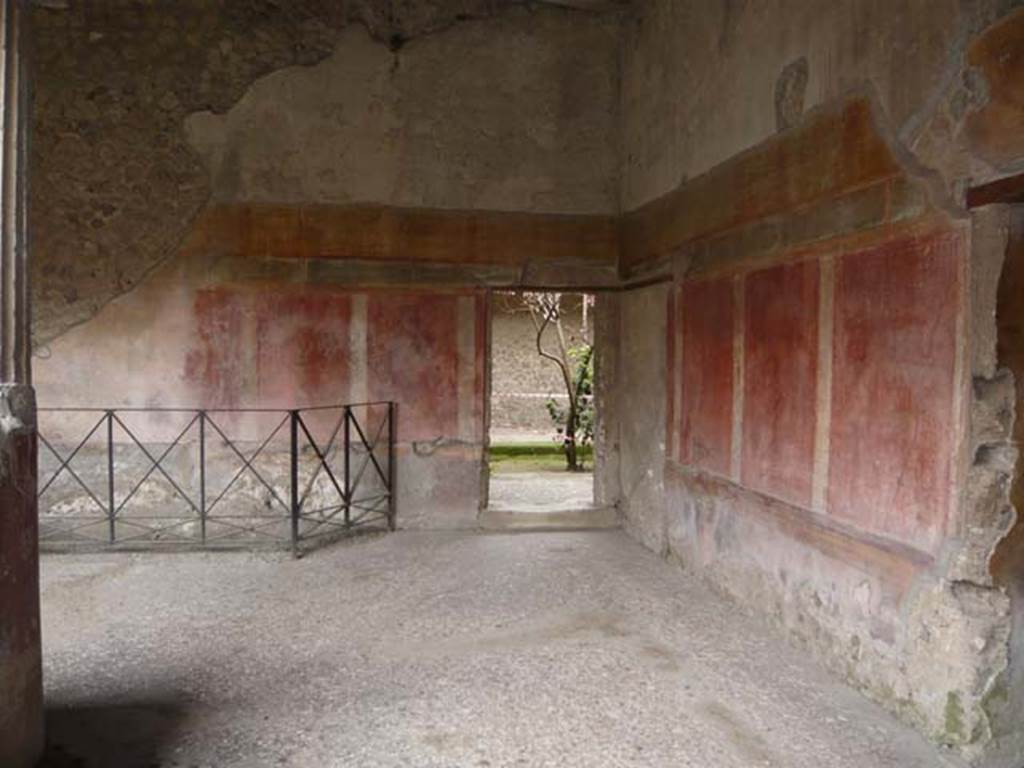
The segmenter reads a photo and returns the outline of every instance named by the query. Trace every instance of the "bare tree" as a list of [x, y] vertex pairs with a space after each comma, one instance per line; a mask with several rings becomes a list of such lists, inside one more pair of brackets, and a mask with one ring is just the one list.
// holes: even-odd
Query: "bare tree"
[[[582, 470], [577, 441], [584, 389], [587, 384], [587, 374], [593, 349], [591, 344], [585, 344], [582, 351], [583, 360], [574, 360], [563, 320], [562, 307], [563, 293], [551, 293], [529, 292], [522, 294], [522, 301], [528, 309], [536, 331], [535, 343], [538, 354], [543, 358], [551, 361], [559, 368], [568, 398], [568, 406], [565, 417], [564, 434], [564, 447], [568, 469], [574, 471]], [[544, 345], [545, 334], [549, 329], [553, 330], [556, 342], [556, 351], [548, 351]], [[584, 303], [590, 298], [585, 296]]]

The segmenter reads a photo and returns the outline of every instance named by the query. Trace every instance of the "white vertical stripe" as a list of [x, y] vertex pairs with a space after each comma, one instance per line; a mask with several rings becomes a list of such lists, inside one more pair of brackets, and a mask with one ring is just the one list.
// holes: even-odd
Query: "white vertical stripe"
[[671, 395], [673, 399], [673, 423], [669, 425], [671, 438], [669, 449], [669, 459], [678, 461], [682, 452], [682, 423], [683, 393], [682, 380], [683, 364], [682, 360], [683, 350], [682, 306], [683, 296], [682, 285], [673, 287], [674, 297], [672, 304], [672, 309], [674, 316], [671, 320], [670, 327], [674, 328], [673, 349], [673, 391]]
[[744, 397], [745, 348], [744, 344], [745, 320], [745, 276], [741, 274], [734, 278], [733, 351], [733, 393], [730, 475], [734, 482], [741, 483], [742, 461], [742, 445]]
[[[368, 314], [367, 310], [368, 298], [365, 293], [352, 295], [349, 331], [349, 403], [360, 403], [368, 401], [370, 397], [368, 390]], [[354, 414], [361, 424], [366, 422], [365, 409], [357, 409]]]
[[816, 417], [812, 490], [812, 508], [824, 513], [827, 507], [832, 405], [833, 340], [834, 334], [834, 287], [835, 265], [833, 256], [829, 255], [819, 261], [819, 291], [818, 346], [816, 393]]

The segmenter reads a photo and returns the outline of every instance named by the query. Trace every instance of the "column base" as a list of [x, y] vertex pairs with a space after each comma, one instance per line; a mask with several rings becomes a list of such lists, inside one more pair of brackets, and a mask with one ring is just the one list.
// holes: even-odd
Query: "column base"
[[20, 385], [0, 385], [0, 693], [0, 764], [6, 768], [28, 768], [37, 762], [43, 750], [43, 713], [39, 602], [38, 546], [36, 490], [36, 416], [34, 392], [31, 387]]

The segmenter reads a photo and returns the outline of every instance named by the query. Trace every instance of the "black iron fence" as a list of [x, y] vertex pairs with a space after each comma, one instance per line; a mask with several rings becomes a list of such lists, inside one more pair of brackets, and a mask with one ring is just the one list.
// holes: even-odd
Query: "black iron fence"
[[298, 409], [46, 408], [39, 409], [39, 503], [40, 545], [48, 549], [289, 546], [295, 554], [313, 543], [367, 527], [395, 529], [395, 404], [390, 401]]

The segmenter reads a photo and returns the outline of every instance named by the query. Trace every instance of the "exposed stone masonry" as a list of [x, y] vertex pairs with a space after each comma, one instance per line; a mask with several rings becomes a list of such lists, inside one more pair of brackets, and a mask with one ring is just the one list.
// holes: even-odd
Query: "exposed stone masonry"
[[[111, 298], [130, 289], [157, 264], [176, 252], [211, 193], [211, 180], [182, 130], [185, 116], [197, 112], [224, 113], [262, 76], [291, 65], [313, 65], [332, 54], [346, 25], [359, 24], [393, 51], [395, 67], [400, 66], [401, 49], [410, 39], [447, 30], [455, 24], [519, 10], [529, 14], [534, 4], [493, 0], [414, 0], [331, 2], [327, 0], [235, 0], [138, 3], [125, 0], [97, 3], [65, 0], [37, 4], [32, 13], [35, 78], [45, 85], [36, 89], [33, 120], [31, 229], [34, 239], [33, 271], [46, 279], [35, 280], [33, 336], [43, 343], [90, 317]], [[580, 12], [547, 8], [547, 14]]]

